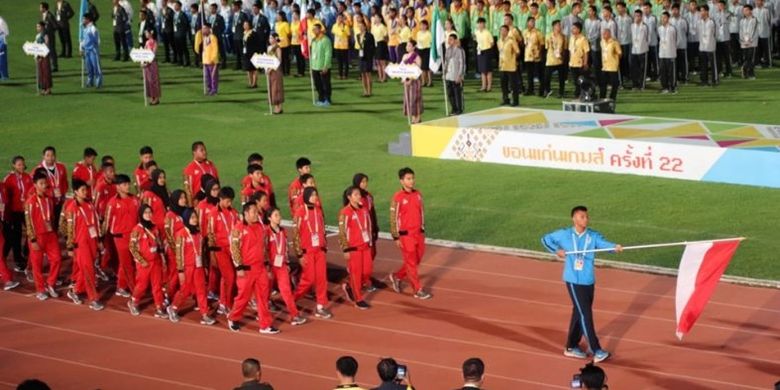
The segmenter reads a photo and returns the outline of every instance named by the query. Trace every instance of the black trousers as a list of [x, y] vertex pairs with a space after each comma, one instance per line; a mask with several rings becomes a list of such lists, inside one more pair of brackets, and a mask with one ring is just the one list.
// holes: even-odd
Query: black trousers
[[742, 67], [743, 77], [755, 77], [755, 63], [756, 47], [751, 47], [749, 48], [743, 48], [742, 51], [743, 64]]
[[647, 70], [646, 68], [647, 76], [652, 80], [656, 80], [659, 75], [659, 66], [658, 45], [654, 46], [649, 46], [647, 65]]
[[[511, 104], [518, 105], [519, 103], [520, 86], [519, 79], [516, 72], [512, 71], [501, 71], [500, 74], [501, 85], [502, 95], [502, 103], [506, 104], [510, 102], [509, 98], [510, 92], [512, 97]], [[533, 85], [532, 81], [528, 82]]]
[[349, 58], [348, 53], [350, 52], [346, 49], [334, 49], [334, 53], [337, 60], [339, 73], [339, 77], [348, 77], [349, 69]]
[[731, 57], [733, 62], [737, 64], [741, 65], [743, 60], [742, 57], [742, 51], [740, 46], [739, 37], [739, 33], [730, 33], [730, 41]]
[[14, 257], [14, 261], [17, 267], [22, 269], [26, 268], [27, 260], [23, 253], [22, 239], [24, 224], [24, 212], [10, 212], [9, 220], [5, 222], [3, 226], [5, 241], [3, 252], [7, 259], [9, 253], [13, 252]]
[[699, 71], [699, 42], [687, 42], [687, 50], [689, 71], [694, 72]]
[[621, 85], [625, 85], [626, 81], [630, 79], [630, 65], [629, 67], [630, 59], [631, 45], [621, 45], [621, 54], [619, 66], [620, 76]]
[[586, 73], [582, 67], [570, 67], [569, 69], [569, 73], [571, 76], [575, 87], [574, 92], [574, 96], [575, 98], [579, 98], [581, 93], [581, 88], [577, 81], [578, 78]]
[[756, 56], [759, 62], [763, 66], [771, 66], [771, 55], [769, 45], [769, 38], [758, 38], [758, 46]]
[[683, 49], [677, 49], [677, 56], [675, 61], [676, 75], [678, 82], [687, 82], [688, 78], [688, 65], [687, 50]]
[[218, 48], [220, 65], [223, 69], [226, 67], [227, 63], [227, 50], [226, 40], [221, 35], [218, 40]]
[[321, 71], [314, 70], [313, 75], [315, 87], [318, 93], [318, 101], [322, 102], [326, 101], [330, 102], [331, 98], [331, 86], [330, 71], [324, 73]]
[[187, 39], [186, 35], [174, 35], [173, 47], [174, 51], [174, 63], [185, 66], [190, 66], [190, 60], [189, 51], [187, 47]]
[[666, 90], [671, 91], [676, 89], [676, 84], [675, 59], [669, 58], [661, 58], [660, 61], [660, 76], [659, 74], [662, 89]]
[[636, 88], [645, 89], [646, 73], [646, 69], [648, 56], [647, 52], [642, 54], [631, 54], [630, 58], [631, 66], [630, 64], [631, 70], [632, 87]]
[[602, 66], [602, 59], [600, 51], [593, 51], [591, 46], [591, 50], [589, 53], [589, 68], [591, 69], [592, 73], [596, 78], [597, 80], [599, 79]]
[[124, 58], [129, 58], [129, 50], [125, 32], [123, 31], [114, 31], [113, 35], [115, 47], [115, 60], [119, 60], [124, 55]]
[[731, 75], [732, 73], [730, 41], [726, 41], [722, 42], [716, 42], [716, 56], [718, 67], [718, 69], [724, 72], [724, 75]]
[[165, 55], [165, 62], [171, 62], [171, 59], [175, 57], [173, 33], [169, 32], [164, 32], [161, 34]]
[[[465, 65], [465, 73], [468, 74], [469, 68], [470, 70], [469, 63], [469, 55], [470, 51], [471, 39], [470, 37], [464, 37], [460, 39], [460, 45], [464, 51]], [[444, 53], [445, 52], [442, 52], [442, 58]]]
[[48, 34], [49, 40], [47, 46], [49, 49], [50, 66], [52, 70], [58, 70], [58, 60], [56, 44], [56, 34], [52, 31], [51, 34]]
[[463, 84], [452, 81], [446, 81], [445, 84], [446, 85], [447, 97], [452, 109], [451, 113], [458, 115], [462, 113], [464, 109], [463, 88]]
[[72, 38], [70, 32], [69, 24], [67, 23], [62, 26], [58, 28], [58, 32], [59, 38], [62, 44], [62, 50], [59, 54], [63, 57], [72, 57]]
[[296, 62], [297, 74], [301, 76], [305, 74], [305, 59], [302, 52], [300, 45], [292, 45], [292, 53], [294, 57]]
[[546, 66], [544, 74], [542, 91], [544, 95], [545, 94], [551, 91], [551, 81], [553, 72], [557, 72], [559, 85], [558, 92], [561, 97], [564, 93], [565, 77], [566, 76], [564, 70], [566, 66], [560, 65], [556, 65], [554, 66]]
[[526, 67], [524, 62], [524, 58], [522, 54], [521, 54], [516, 57], [517, 68], [516, 69], [516, 73], [519, 81], [521, 94], [525, 89], [525, 85], [523, 81], [523, 71], [528, 68]]
[[700, 51], [699, 55], [700, 67], [700, 74], [701, 82], [705, 84], [717, 84], [719, 81], [717, 64], [715, 56], [715, 52], [708, 52]]
[[291, 48], [289, 45], [288, 47], [282, 48], [282, 57], [281, 64], [282, 70], [284, 75], [289, 75], [290, 73], [291, 65], [291, 61], [290, 57], [291, 53]]
[[236, 64], [235, 69], [238, 70], [242, 70], [243, 68], [242, 64], [244, 55], [243, 52], [243, 41], [239, 39], [238, 41], [234, 39], [233, 43], [234, 51], [236, 58]]
[[609, 98], [616, 102], [617, 93], [620, 82], [619, 75], [618, 71], [602, 71], [599, 78], [599, 98], [602, 99], [606, 98], [606, 94], [607, 86], [610, 85], [610, 93]]
[[592, 307], [594, 299], [595, 285], [582, 285], [566, 283], [567, 290], [573, 305], [571, 320], [566, 347], [569, 348], [574, 348], [578, 347], [580, 341], [584, 335], [590, 349], [593, 353], [601, 349], [594, 325]]
[[543, 80], [542, 69], [542, 62], [526, 62], [525, 65], [527, 71], [528, 85], [527, 94], [534, 94], [534, 78], [539, 79], [540, 83], [540, 96], [542, 93]]

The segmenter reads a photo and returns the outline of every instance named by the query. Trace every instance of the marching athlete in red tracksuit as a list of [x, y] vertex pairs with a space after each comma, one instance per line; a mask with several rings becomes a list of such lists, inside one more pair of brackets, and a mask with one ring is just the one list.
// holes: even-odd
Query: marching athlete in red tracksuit
[[76, 180], [77, 179], [87, 183], [88, 187], [87, 196], [87, 200], [90, 201], [93, 199], [93, 191], [96, 184], [97, 175], [97, 171], [94, 164], [94, 161], [97, 155], [96, 150], [90, 147], [84, 149], [83, 160], [76, 163], [74, 166], [72, 174], [72, 179]]
[[423, 290], [419, 281], [418, 268], [425, 251], [424, 209], [421, 193], [415, 189], [415, 175], [413, 170], [407, 167], [399, 170], [399, 178], [402, 189], [395, 194], [392, 200], [390, 210], [390, 220], [391, 234], [402, 253], [404, 264], [398, 272], [388, 275], [392, 288], [397, 292], [401, 292], [401, 281], [408, 278], [415, 292], [414, 297], [423, 300], [432, 298], [431, 294]]
[[296, 161], [296, 167], [298, 175], [291, 183], [288, 188], [288, 199], [291, 215], [294, 216], [296, 207], [296, 201], [302, 194], [304, 188], [300, 179], [304, 174], [311, 174], [311, 162], [308, 158], [302, 157]]
[[67, 169], [64, 164], [58, 162], [56, 158], [56, 149], [52, 146], [47, 146], [43, 151], [43, 158], [38, 167], [44, 168], [49, 180], [49, 189], [54, 200], [55, 204], [54, 209], [53, 226], [55, 230], [59, 230], [59, 217], [62, 211], [64, 205], [65, 197], [68, 191], [69, 186], [67, 173]]
[[[45, 300], [50, 296], [55, 299], [60, 295], [54, 290], [61, 266], [61, 250], [56, 231], [53, 227], [54, 213], [54, 199], [48, 195], [48, 178], [45, 172], [38, 171], [33, 178], [35, 192], [26, 201], [24, 206], [27, 240], [29, 247], [29, 260], [31, 264], [37, 293], [36, 297], [40, 300]], [[48, 259], [49, 265], [49, 274], [45, 281], [43, 274], [43, 258], [45, 254]]]
[[288, 254], [288, 245], [287, 232], [281, 226], [281, 214], [279, 208], [271, 208], [266, 214], [269, 224], [267, 230], [270, 268], [276, 281], [279, 292], [288, 310], [291, 320], [291, 324], [295, 326], [303, 324], [307, 321], [298, 311], [291, 289], [291, 283], [289, 271]]
[[130, 250], [137, 265], [135, 286], [132, 297], [127, 304], [131, 314], [135, 316], [140, 315], [138, 304], [150, 286], [156, 310], [154, 316], [158, 318], [168, 318], [164, 306], [162, 286], [162, 276], [164, 272], [165, 263], [161, 255], [163, 248], [162, 235], [152, 221], [152, 211], [150, 205], [142, 204], [139, 208], [138, 217], [139, 223], [132, 229], [130, 243]]
[[258, 320], [261, 334], [276, 334], [280, 331], [272, 326], [273, 318], [268, 308], [270, 285], [266, 264], [266, 228], [261, 224], [256, 203], [245, 203], [242, 210], [244, 221], [236, 224], [231, 233], [231, 248], [232, 260], [235, 265], [237, 274], [238, 293], [235, 304], [228, 316], [228, 326], [230, 330], [236, 332], [240, 330], [238, 322], [243, 316], [245, 310], [253, 296], [256, 298], [257, 304]]
[[28, 273], [27, 266], [27, 261], [24, 257], [23, 250], [24, 202], [33, 190], [33, 185], [31, 176], [26, 172], [26, 166], [24, 158], [20, 156], [15, 156], [12, 160], [12, 171], [3, 179], [3, 187], [8, 201], [4, 217], [4, 234], [8, 245], [2, 249], [5, 256], [13, 250], [16, 272], [23, 272]]
[[218, 180], [212, 176], [207, 174], [201, 178], [201, 189], [197, 194], [195, 198], [197, 204], [196, 209], [200, 222], [200, 231], [204, 237], [203, 241], [204, 245], [204, 258], [207, 262], [208, 276], [208, 300], [218, 300], [219, 296], [219, 291], [220, 273], [217, 264], [210, 255], [210, 251], [208, 247], [208, 222], [210, 214], [215, 211], [219, 200], [220, 185]]
[[371, 253], [373, 229], [368, 208], [361, 204], [362, 198], [359, 187], [350, 186], [344, 193], [344, 200], [345, 206], [339, 214], [339, 243], [345, 257], [349, 274], [349, 282], [341, 285], [349, 301], [353, 301], [358, 309], [365, 310], [371, 307], [363, 300], [363, 286], [371, 284], [372, 263], [373, 259]]
[[7, 266], [5, 256], [2, 249], [5, 244], [5, 240], [2, 229], [2, 225], [4, 220], [4, 214], [6, 209], [5, 192], [1, 187], [0, 189], [0, 280], [3, 284], [3, 289], [7, 291], [17, 287], [21, 284], [17, 281], [14, 281], [11, 271]]
[[[304, 174], [299, 177], [299, 183], [300, 181], [302, 191], [310, 187], [316, 187], [316, 182], [314, 177], [310, 174]], [[296, 214], [297, 210], [305, 207], [304, 201], [304, 197], [301, 195], [296, 198], [293, 202], [292, 211], [292, 217]], [[322, 211], [322, 205], [318, 198], [316, 205]]]
[[193, 161], [186, 166], [183, 171], [184, 181], [184, 189], [193, 206], [197, 204], [195, 196], [199, 188], [201, 188], [201, 181], [203, 176], [208, 174], [218, 180], [219, 176], [216, 166], [208, 159], [206, 147], [202, 141], [197, 141], [192, 144], [192, 149]]
[[222, 187], [219, 193], [219, 202], [217, 208], [209, 214], [207, 221], [208, 235], [208, 243], [212, 258], [216, 262], [221, 277], [218, 314], [228, 314], [233, 303], [233, 296], [235, 281], [235, 271], [231, 257], [230, 235], [235, 225], [240, 221], [237, 213], [231, 206], [236, 194], [231, 187]]
[[149, 190], [144, 191], [141, 197], [141, 202], [150, 206], [152, 210], [153, 214], [152, 220], [155, 225], [160, 231], [164, 231], [164, 223], [165, 217], [170, 200], [170, 196], [166, 186], [166, 178], [165, 171], [156, 168], [151, 174], [151, 185]]
[[269, 202], [272, 207], [276, 207], [275, 197], [272, 183], [269, 177], [264, 174], [263, 167], [259, 164], [250, 164], [247, 169], [248, 174], [242, 180], [242, 189], [241, 193], [242, 197], [242, 203], [245, 203], [250, 195], [257, 192], [265, 192], [269, 197]]
[[[361, 205], [367, 207], [370, 216], [372, 227], [372, 241], [371, 250], [372, 260], [375, 260], [377, 252], [377, 243], [379, 232], [378, 222], [377, 217], [374, 198], [372, 194], [367, 189], [369, 180], [368, 176], [362, 173], [357, 173], [353, 178], [353, 186], [360, 188], [362, 198]], [[367, 292], [375, 292], [377, 289], [371, 281], [365, 287]]]
[[169, 319], [173, 322], [179, 322], [178, 310], [184, 302], [194, 294], [197, 301], [197, 307], [202, 316], [200, 323], [204, 325], [211, 325], [215, 324], [215, 319], [209, 316], [209, 308], [207, 300], [205, 271], [204, 267], [202, 238], [199, 228], [198, 214], [191, 208], [186, 208], [182, 211], [183, 227], [175, 233], [175, 255], [176, 259], [175, 268], [181, 287], [173, 298], [172, 303], [167, 309]]
[[[163, 276], [166, 287], [166, 295], [171, 301], [176, 294], [180, 286], [180, 278], [178, 274], [177, 261], [175, 250], [175, 234], [184, 228], [183, 212], [187, 209], [187, 202], [186, 193], [182, 190], [174, 190], [170, 197], [170, 204], [164, 218], [164, 222], [165, 252], [166, 256], [168, 273]], [[195, 216], [197, 219], [197, 212]]]
[[101, 310], [105, 307], [98, 301], [99, 297], [97, 290], [94, 265], [94, 261], [98, 258], [99, 250], [103, 249], [99, 234], [100, 228], [97, 213], [94, 207], [87, 199], [89, 184], [78, 179], [74, 179], [72, 184], [75, 200], [69, 204], [65, 214], [66, 218], [66, 230], [67, 234], [66, 245], [69, 254], [78, 266], [76, 274], [75, 286], [68, 291], [67, 295], [75, 304], [81, 304], [80, 294], [85, 292], [91, 302], [90, 308], [94, 310]]
[[149, 174], [143, 166], [150, 161], [154, 160], [153, 149], [149, 146], [143, 146], [139, 151], [139, 155], [140, 163], [136, 168], [134, 172], [135, 187], [138, 194], [142, 194], [146, 190], [149, 188], [150, 183], [150, 178]]
[[[101, 168], [101, 175], [96, 184], [95, 189], [95, 197], [94, 202], [101, 224], [105, 221], [107, 205], [110, 199], [116, 197], [115, 170], [114, 165], [110, 163], [104, 163]], [[103, 270], [109, 269], [111, 261], [116, 257], [116, 249], [110, 236], [104, 234], [102, 238], [104, 249], [100, 262], [99, 267], [96, 267], [96, 272], [99, 278], [104, 281], [108, 281], [108, 277]]]
[[317, 308], [314, 314], [318, 317], [327, 319], [332, 317], [332, 313], [324, 307], [328, 304], [327, 290], [328, 286], [326, 257], [327, 245], [325, 234], [325, 228], [322, 210], [317, 205], [319, 201], [317, 189], [312, 186], [303, 190], [304, 207], [297, 209], [294, 219], [293, 236], [293, 246], [303, 268], [301, 279], [294, 295], [295, 300], [298, 300], [312, 288], [315, 288]]
[[140, 202], [138, 198], [129, 193], [130, 189], [130, 179], [127, 175], [121, 174], [115, 177], [117, 195], [107, 201], [105, 218], [103, 224], [103, 234], [111, 238], [116, 251], [118, 261], [117, 274], [117, 287], [115, 295], [126, 298], [130, 297], [135, 285], [135, 267], [132, 253], [130, 251], [130, 236], [133, 229], [138, 223], [138, 210], [140, 206]]

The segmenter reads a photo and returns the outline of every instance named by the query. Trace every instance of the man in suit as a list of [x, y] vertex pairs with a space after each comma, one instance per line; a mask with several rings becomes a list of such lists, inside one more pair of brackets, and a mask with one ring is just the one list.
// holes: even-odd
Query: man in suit
[[462, 371], [463, 373], [464, 384], [461, 390], [466, 390], [481, 389], [483, 384], [485, 366], [482, 360], [478, 358], [470, 358], [463, 363]]
[[72, 57], [72, 41], [70, 31], [70, 19], [74, 16], [74, 12], [68, 1], [58, 0], [56, 4], [56, 18], [60, 41], [62, 42], [62, 50], [59, 55], [60, 57], [67, 58]]
[[[90, 16], [92, 23], [95, 24], [98, 20], [100, 16], [99, 12], [97, 8], [93, 3], [91, 0], [87, 0], [88, 3], [87, 12]], [[84, 15], [80, 15], [81, 18]]]
[[124, 51], [124, 61], [129, 61], [129, 49], [126, 37], [125, 37], [128, 20], [128, 15], [124, 8], [119, 4], [119, 0], [113, 0], [112, 19], [113, 31], [113, 35], [115, 46], [115, 55], [114, 60], [119, 61], [122, 57], [122, 51]]
[[240, 386], [235, 388], [234, 390], [273, 390], [273, 388], [270, 384], [261, 382], [261, 378], [262, 374], [259, 360], [249, 358], [242, 361], [242, 373], [244, 381]]
[[265, 53], [267, 51], [268, 39], [270, 35], [270, 25], [267, 17], [262, 13], [260, 1], [258, 1], [253, 5], [252, 10], [253, 13], [251, 17], [252, 27], [256, 34], [258, 41], [260, 44], [261, 53]]
[[[190, 5], [190, 23], [189, 40], [194, 57], [194, 67], [201, 67], [201, 63], [202, 43], [200, 39], [195, 39], [202, 30], [203, 24], [203, 16], [200, 12], [199, 6], [196, 2]], [[202, 32], [200, 36], [202, 39]]]
[[236, 70], [242, 70], [242, 58], [244, 54], [243, 39], [243, 25], [245, 21], [251, 20], [247, 14], [242, 11], [242, 0], [235, 0], [233, 3], [234, 20], [233, 27], [233, 46], [236, 57]]
[[57, 24], [55, 16], [49, 9], [49, 4], [46, 2], [40, 2], [40, 11], [42, 15], [42, 20], [45, 24], [44, 32], [48, 37], [48, 44], [50, 61], [50, 65], [52, 69], [52, 72], [58, 72], [58, 66], [55, 33], [57, 30]]
[[223, 16], [218, 13], [218, 7], [216, 3], [212, 3], [210, 6], [209, 14], [206, 18], [209, 24], [211, 24], [212, 33], [219, 41], [219, 47], [220, 65], [221, 69], [226, 69], [226, 49], [227, 45], [224, 34], [225, 33], [226, 25]]
[[160, 11], [161, 39], [164, 46], [165, 56], [165, 63], [171, 63], [171, 57], [174, 53], [173, 22], [174, 10], [168, 6], [168, 0], [163, 0], [162, 6]]
[[188, 17], [182, 10], [181, 2], [177, 0], [174, 3], [173, 28], [174, 56], [174, 63], [175, 63], [181, 66], [190, 66], [190, 59], [189, 52], [187, 49], [187, 37], [190, 31], [190, 25]]

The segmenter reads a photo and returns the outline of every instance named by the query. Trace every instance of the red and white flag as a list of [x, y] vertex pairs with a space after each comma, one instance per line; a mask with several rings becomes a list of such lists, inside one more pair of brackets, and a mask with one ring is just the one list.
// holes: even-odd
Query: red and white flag
[[677, 325], [676, 334], [679, 340], [689, 332], [700, 315], [713, 293], [719, 281], [740, 243], [740, 239], [692, 243], [687, 245], [682, 257], [678, 272], [676, 292], [676, 313]]

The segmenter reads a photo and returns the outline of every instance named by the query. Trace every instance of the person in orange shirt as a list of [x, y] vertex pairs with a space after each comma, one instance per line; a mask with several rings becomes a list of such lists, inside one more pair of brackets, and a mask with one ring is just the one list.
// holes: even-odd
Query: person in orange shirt
[[206, 89], [206, 95], [211, 96], [218, 94], [219, 74], [219, 48], [218, 37], [211, 35], [211, 25], [207, 23], [202, 26], [203, 46], [202, 61], [204, 69]]

